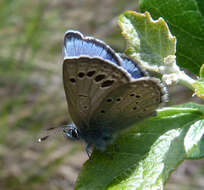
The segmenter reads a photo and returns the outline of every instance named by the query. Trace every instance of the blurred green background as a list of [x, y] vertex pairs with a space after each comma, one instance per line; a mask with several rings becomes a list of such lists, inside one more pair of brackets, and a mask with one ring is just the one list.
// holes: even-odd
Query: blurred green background
[[[62, 81], [62, 48], [64, 33], [67, 29], [74, 29], [79, 30], [84, 34], [93, 36], [105, 41], [109, 44], [117, 51], [123, 52], [125, 48], [125, 42], [120, 33], [119, 27], [117, 25], [117, 18], [119, 14], [128, 9], [134, 10], [138, 10], [138, 2], [135, 0], [105, 0], [101, 1], [91, 0], [58, 0], [46, 1], [36, 0], [32, 1], [24, 0], [1, 0], [0, 3], [0, 190], [22, 190], [26, 189], [35, 190], [47, 189], [52, 190], [69, 190], [73, 189], [76, 178], [84, 162], [88, 159], [84, 149], [84, 145], [80, 142], [76, 143], [64, 139], [60, 132], [49, 140], [42, 143], [37, 143], [37, 139], [42, 136], [46, 128], [59, 126], [65, 124], [69, 121], [67, 106]], [[172, 175], [165, 189], [168, 190], [199, 190], [204, 189], [204, 160], [198, 161], [185, 161]], [[192, 93], [184, 87], [176, 86], [170, 90], [170, 104], [174, 104], [183, 103], [189, 101], [200, 101], [192, 97]]]

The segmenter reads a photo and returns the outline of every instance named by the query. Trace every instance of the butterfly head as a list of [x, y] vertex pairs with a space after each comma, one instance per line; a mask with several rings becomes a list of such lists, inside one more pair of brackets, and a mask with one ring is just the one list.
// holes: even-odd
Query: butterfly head
[[80, 134], [77, 128], [72, 124], [68, 125], [66, 125], [63, 129], [63, 133], [66, 138], [74, 140], [79, 140], [80, 138]]

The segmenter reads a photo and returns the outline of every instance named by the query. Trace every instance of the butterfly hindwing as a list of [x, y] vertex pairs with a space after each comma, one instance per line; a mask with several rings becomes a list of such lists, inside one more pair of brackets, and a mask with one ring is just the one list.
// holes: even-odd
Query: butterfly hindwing
[[88, 125], [89, 121], [89, 118], [91, 118], [95, 109], [97, 108], [106, 96], [112, 91], [120, 86], [129, 82], [130, 78], [127, 73], [115, 65], [104, 60], [99, 58], [92, 58], [83, 56], [85, 57], [65, 59], [63, 65], [63, 79], [65, 92], [67, 100], [69, 107], [70, 114], [73, 120], [78, 127]]
[[90, 122], [90, 126], [108, 128], [114, 132], [119, 131], [124, 128], [126, 128], [135, 123], [156, 113], [155, 111], [159, 106], [159, 105], [165, 101], [165, 93], [163, 87], [160, 83], [158, 79], [153, 78], [149, 77], [144, 77], [124, 85], [116, 89], [108, 94], [101, 103], [97, 110], [95, 112]]

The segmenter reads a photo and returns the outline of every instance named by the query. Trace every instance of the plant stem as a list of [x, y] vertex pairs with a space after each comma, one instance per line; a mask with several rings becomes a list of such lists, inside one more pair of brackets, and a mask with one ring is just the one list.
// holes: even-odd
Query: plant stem
[[180, 71], [179, 76], [180, 74], [179, 80], [178, 78], [178, 83], [183, 85], [189, 88], [194, 91], [195, 91], [194, 86], [193, 88], [193, 83], [195, 83], [195, 80], [190, 77], [187, 75], [186, 75], [184, 71]]

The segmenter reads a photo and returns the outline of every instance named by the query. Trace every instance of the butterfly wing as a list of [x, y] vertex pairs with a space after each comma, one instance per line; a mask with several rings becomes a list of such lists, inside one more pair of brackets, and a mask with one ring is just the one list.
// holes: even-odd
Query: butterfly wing
[[82, 56], [91, 57], [91, 58], [95, 57], [99, 57], [104, 60], [108, 61], [116, 65], [121, 65], [121, 57], [117, 54], [116, 54], [114, 50], [102, 41], [99, 40], [92, 37], [84, 37], [80, 32], [71, 30], [69, 30], [65, 33], [64, 42], [64, 58], [76, 58]]
[[140, 77], [148, 76], [148, 74], [142, 67], [139, 62], [139, 61], [131, 59], [131, 58], [123, 54], [119, 53], [119, 55], [122, 60], [121, 65], [123, 68], [124, 69], [130, 74], [133, 79], [142, 78]]
[[165, 93], [162, 86], [158, 80], [147, 76], [146, 72], [129, 58], [121, 54], [117, 54], [108, 46], [103, 42], [94, 38], [88, 37], [84, 37], [80, 32], [72, 31], [67, 31], [65, 35], [64, 44], [63, 80], [65, 92], [71, 117], [79, 129], [82, 127], [97, 128], [115, 131], [128, 127], [134, 123], [155, 113], [155, 109], [164, 101], [164, 95]]
[[130, 77], [119, 69], [113, 73], [116, 67], [121, 66], [121, 59], [119, 55], [114, 52], [115, 51], [103, 42], [94, 38], [90, 37], [84, 37], [80, 32], [76, 31], [69, 30], [65, 33], [64, 42], [64, 52], [63, 73], [63, 77], [64, 87], [69, 109], [72, 119], [78, 128], [87, 126], [92, 110], [99, 105], [102, 100], [111, 90], [116, 88], [120, 85], [126, 83], [130, 80]]
[[90, 118], [93, 112], [100, 104], [107, 95], [113, 90], [124, 84], [128, 83], [130, 81], [130, 77], [124, 72], [119, 68], [112, 64], [102, 59], [98, 58], [82, 57], [78, 57], [80, 58], [65, 59], [63, 65], [63, 79], [65, 92], [70, 114], [74, 122], [78, 127], [83, 126], [83, 127], [87, 126], [89, 122], [89, 118]]
[[103, 100], [95, 111], [90, 121], [90, 126], [95, 127], [103, 128], [113, 133], [122, 129], [128, 127], [141, 120], [150, 116], [155, 115], [155, 111], [166, 99], [166, 93], [165, 88], [161, 85], [159, 80], [151, 77], [143, 77], [134, 81], [119, 87], [115, 90], [110, 92]]

